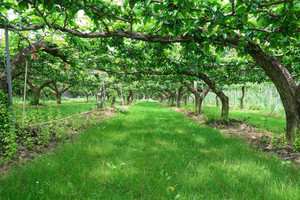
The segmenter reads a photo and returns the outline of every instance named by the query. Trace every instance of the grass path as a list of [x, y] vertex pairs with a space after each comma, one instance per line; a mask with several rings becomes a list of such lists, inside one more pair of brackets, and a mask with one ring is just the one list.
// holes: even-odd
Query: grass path
[[0, 199], [96, 199], [143, 199], [147, 200], [154, 199], [254, 199], [279, 199], [296, 200], [300, 195], [300, 174], [299, 169], [282, 165], [280, 161], [267, 154], [252, 149], [239, 139], [228, 138], [215, 129], [202, 126], [190, 121], [183, 115], [152, 102], [142, 102], [130, 107], [127, 114], [120, 114], [93, 127], [81, 134], [76, 142], [65, 144], [50, 155], [38, 156], [33, 163], [29, 163], [12, 171], [4, 178], [0, 179]]

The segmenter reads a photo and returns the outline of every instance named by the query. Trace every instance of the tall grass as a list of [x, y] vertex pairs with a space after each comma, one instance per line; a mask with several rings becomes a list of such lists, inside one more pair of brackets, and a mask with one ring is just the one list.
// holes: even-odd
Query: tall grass
[[296, 199], [300, 196], [299, 183], [300, 173], [298, 169], [286, 165], [274, 157], [250, 148], [240, 139], [226, 137], [216, 129], [199, 125], [190, 121], [181, 114], [152, 102], [142, 102], [131, 107], [127, 113], [118, 115], [93, 127], [81, 134], [76, 142], [66, 144], [50, 154], [36, 157], [33, 163], [28, 163], [21, 167], [18, 167], [0, 179], [0, 199], [95, 199], [215, 199]]

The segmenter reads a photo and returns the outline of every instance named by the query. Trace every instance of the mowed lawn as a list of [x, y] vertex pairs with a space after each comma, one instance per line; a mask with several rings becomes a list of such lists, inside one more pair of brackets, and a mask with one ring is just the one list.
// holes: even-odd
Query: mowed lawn
[[0, 180], [0, 199], [6, 200], [13, 199], [115, 199], [146, 199], [169, 199], [252, 199], [297, 200], [300, 196], [300, 170], [291, 166], [287, 166], [271, 155], [252, 149], [239, 139], [226, 137], [216, 129], [200, 125], [190, 121], [183, 115], [153, 102], [141, 102], [129, 108], [127, 113], [118, 115], [97, 125], [80, 134], [78, 139], [74, 142], [65, 144], [50, 154], [37, 157], [33, 162], [17, 168]]

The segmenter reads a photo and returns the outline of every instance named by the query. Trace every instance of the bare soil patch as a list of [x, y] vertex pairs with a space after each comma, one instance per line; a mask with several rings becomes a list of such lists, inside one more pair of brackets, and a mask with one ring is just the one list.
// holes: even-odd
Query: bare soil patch
[[[196, 116], [193, 111], [184, 110], [179, 108], [172, 107], [173, 110], [177, 112], [181, 112], [193, 121], [197, 122], [197, 123], [220, 129], [224, 133], [228, 136], [237, 137], [244, 139], [249, 145], [253, 147], [262, 151], [271, 153], [276, 155], [283, 161], [290, 161], [298, 165], [300, 164], [300, 153], [293, 151], [293, 146], [290, 144], [280, 145], [282, 146], [278, 147], [272, 144], [272, 140], [274, 140], [275, 134], [269, 131], [264, 130], [260, 128], [257, 128], [246, 123], [242, 121], [231, 119], [227, 125], [221, 122], [210, 123], [206, 123], [201, 116]], [[277, 140], [284, 139], [282, 138], [276, 138]]]

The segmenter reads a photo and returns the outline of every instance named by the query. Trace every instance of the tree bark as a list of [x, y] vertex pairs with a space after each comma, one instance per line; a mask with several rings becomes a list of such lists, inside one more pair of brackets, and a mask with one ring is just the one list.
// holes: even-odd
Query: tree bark
[[90, 102], [89, 101], [89, 93], [87, 91], [86, 96], [86, 103]]
[[[20, 49], [18, 53], [11, 62], [11, 77], [13, 81], [16, 77], [24, 73], [19, 73], [20, 70], [26, 61], [29, 59], [35, 48], [35, 52], [39, 51], [43, 46], [43, 51], [57, 57], [59, 57], [65, 62], [67, 62], [67, 56], [65, 55], [60, 54], [57, 48], [50, 49], [52, 48], [47, 47], [46, 43], [40, 40], [34, 43], [27, 47]], [[2, 89], [4, 93], [8, 93], [7, 76], [7, 72], [6, 67], [0, 74], [0, 89]], [[33, 46], [35, 47], [33, 49], [32, 45]]]
[[286, 116], [286, 136], [287, 140], [291, 141], [299, 130], [300, 122], [300, 101], [297, 95], [299, 95], [298, 89], [296, 84], [291, 75], [284, 65], [274, 57], [267, 55], [259, 46], [254, 44], [249, 44], [250, 47], [248, 52], [251, 56], [257, 63], [266, 73], [270, 78], [275, 85], [278, 91], [285, 110]]
[[32, 105], [40, 105], [39, 98], [40, 100], [40, 92], [42, 91], [38, 90], [34, 90], [33, 93], [34, 93]]
[[183, 106], [186, 107], [187, 105], [187, 95], [183, 95], [182, 97], [183, 101]]
[[61, 104], [61, 100], [62, 96], [68, 89], [72, 87], [72, 85], [62, 84], [61, 88], [59, 89], [56, 83], [54, 81], [53, 86], [49, 85], [48, 86], [49, 88], [53, 90], [56, 96], [56, 100], [57, 104]]
[[202, 73], [198, 73], [198, 75], [197, 76], [195, 72], [190, 71], [191, 76], [193, 74], [202, 79], [210, 88], [221, 100], [222, 104], [222, 108], [221, 117], [227, 119], [229, 114], [229, 99], [224, 93], [221, 89], [216, 86], [215, 82], [210, 79], [209, 78], [209, 77]]
[[45, 82], [39, 86], [34, 86], [28, 78], [27, 83], [28, 84], [30, 88], [33, 92], [34, 93], [33, 100], [32, 104], [35, 105], [40, 105], [39, 101], [40, 97], [41, 90], [46, 87], [54, 81], [49, 81]]
[[180, 87], [176, 89], [176, 107], [178, 108], [182, 107], [180, 105], [180, 102], [182, 94], [181, 95], [182, 91], [182, 86], [180, 86]]
[[242, 86], [242, 95], [240, 99], [240, 108], [243, 109], [244, 108], [244, 104], [243, 100], [245, 95], [245, 86]]
[[129, 105], [131, 101], [131, 98], [133, 94], [131, 90], [129, 90], [129, 95], [127, 97], [127, 105]]
[[61, 104], [61, 101], [62, 93], [57, 93], [56, 96], [56, 100], [57, 104]]
[[215, 97], [216, 105], [218, 108], [219, 106], [219, 102], [217, 94]]
[[174, 106], [174, 102], [176, 98], [176, 94], [173, 92], [168, 88], [165, 90], [169, 93], [170, 97], [170, 104], [168, 105], [173, 106]]
[[111, 104], [110, 107], [113, 107], [115, 103], [115, 96], [112, 96], [111, 100]]
[[202, 90], [202, 94], [200, 95], [199, 104], [199, 113], [201, 113], [201, 111], [202, 103], [204, 99], [209, 92], [210, 89], [209, 86], [205, 88], [203, 92]]
[[198, 91], [190, 84], [186, 81], [183, 82], [184, 84], [190, 91], [191, 92], [194, 94], [195, 98], [195, 111], [196, 115], [200, 115], [200, 109], [199, 111], [200, 105], [200, 95]]

